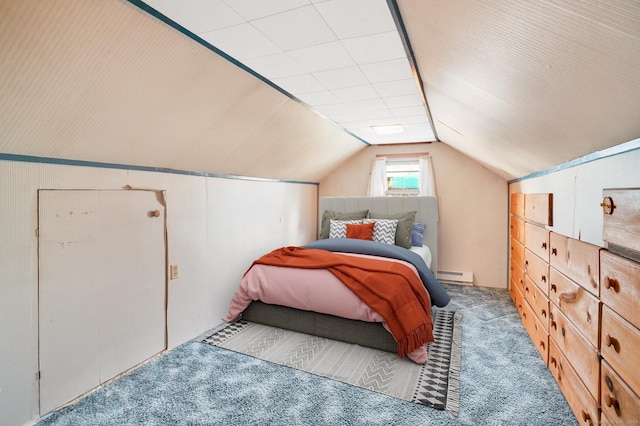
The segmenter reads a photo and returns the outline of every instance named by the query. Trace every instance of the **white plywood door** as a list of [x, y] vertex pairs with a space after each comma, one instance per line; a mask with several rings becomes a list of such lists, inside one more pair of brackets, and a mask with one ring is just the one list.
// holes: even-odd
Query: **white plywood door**
[[154, 191], [116, 190], [39, 190], [39, 339], [40, 379], [40, 413], [44, 414], [70, 401], [154, 355], [166, 348], [166, 277], [165, 208], [161, 193]]

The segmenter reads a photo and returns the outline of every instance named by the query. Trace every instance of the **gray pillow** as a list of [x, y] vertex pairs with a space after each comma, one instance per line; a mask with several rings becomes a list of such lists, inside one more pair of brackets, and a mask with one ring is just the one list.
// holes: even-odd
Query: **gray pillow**
[[408, 249], [411, 248], [412, 232], [417, 211], [413, 211], [407, 212], [393, 214], [369, 212], [369, 218], [376, 219], [393, 219], [398, 220], [396, 231], [395, 245]]
[[329, 238], [330, 228], [330, 219], [343, 220], [357, 220], [367, 218], [368, 210], [357, 211], [351, 212], [341, 212], [330, 210], [324, 210], [322, 218], [319, 239], [324, 239]]

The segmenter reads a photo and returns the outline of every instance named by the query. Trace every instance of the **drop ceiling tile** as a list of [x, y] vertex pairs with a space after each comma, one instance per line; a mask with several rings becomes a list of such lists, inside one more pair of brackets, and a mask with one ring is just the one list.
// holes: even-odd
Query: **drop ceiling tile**
[[393, 81], [379, 83], [375, 83], [374, 87], [381, 96], [384, 97], [398, 96], [412, 94], [417, 93], [417, 85], [415, 80], [411, 78], [403, 80]]
[[340, 68], [312, 73], [323, 85], [329, 89], [337, 89], [358, 86], [367, 85], [369, 82], [358, 66], [354, 66], [350, 67]]
[[386, 0], [330, 0], [313, 4], [332, 29], [335, 34], [341, 39], [357, 37], [396, 30], [395, 25]]
[[254, 58], [248, 58], [243, 61], [247, 66], [266, 78], [271, 79], [286, 77], [305, 73], [305, 70], [300, 66], [290, 57], [286, 53], [282, 52], [271, 55]]
[[361, 69], [371, 83], [377, 83], [408, 79], [413, 77], [409, 63], [407, 58], [402, 58], [393, 60], [375, 63], [361, 65]]
[[422, 106], [401, 107], [395, 108], [390, 108], [394, 116], [398, 117], [407, 116], [413, 116], [417, 115], [424, 114], [426, 119], [426, 109]]
[[320, 107], [326, 105], [334, 105], [340, 103], [339, 99], [329, 91], [325, 90], [326, 91], [312, 92], [300, 94], [299, 98], [304, 102], [313, 107]]
[[380, 110], [388, 109], [382, 99], [378, 98], [371, 99], [367, 99], [358, 101], [345, 102], [346, 106], [353, 110], [361, 111], [365, 111]]
[[340, 123], [347, 122], [366, 120], [381, 120], [392, 119], [393, 117], [390, 111], [385, 109], [369, 111], [349, 111], [344, 113], [340, 113], [330, 114], [329, 117]]
[[323, 114], [329, 116], [334, 114], [338, 114], [348, 112], [349, 108], [345, 104], [341, 103], [334, 103], [336, 104], [318, 105], [316, 109]]
[[241, 61], [246, 59], [279, 53], [282, 52], [278, 47], [249, 24], [246, 23], [210, 32], [201, 33], [200, 36], [205, 40], [234, 58]]
[[384, 102], [388, 107], [393, 108], [406, 107], [419, 106], [423, 105], [421, 97], [416, 93], [412, 94], [399, 96], [389, 97], [384, 97]]
[[328, 26], [313, 6], [307, 6], [286, 12], [252, 21], [252, 25], [280, 48], [285, 51], [302, 48], [325, 43], [336, 40], [336, 36]]
[[393, 31], [384, 33], [342, 40], [342, 43], [353, 58], [358, 64], [365, 64], [403, 58], [407, 57], [404, 47], [397, 32]]
[[379, 97], [373, 86], [369, 85], [358, 86], [338, 89], [331, 90], [333, 91], [331, 92], [343, 102], [347, 102], [358, 101], [368, 99], [374, 99]]
[[277, 85], [284, 89], [286, 91], [294, 95], [312, 92], [318, 92], [326, 89], [311, 75], [309, 74], [302, 74], [300, 75], [292, 76], [271, 80]]
[[287, 54], [309, 72], [314, 72], [346, 67], [355, 65], [354, 61], [342, 44], [338, 41], [331, 42], [299, 49], [287, 51]]
[[225, 0], [225, 2], [239, 14], [249, 21], [264, 17], [273, 15], [290, 10], [304, 6], [309, 5], [309, 0], [270, 0], [266, 1], [260, 0]]
[[190, 31], [197, 34], [237, 25], [244, 22], [243, 17], [238, 14], [221, 0], [185, 0], [177, 2], [172, 0], [147, 0], [144, 2]]
[[428, 117], [424, 114], [419, 115], [395, 116], [397, 120], [398, 123], [405, 125], [420, 123], [427, 123], [429, 122]]

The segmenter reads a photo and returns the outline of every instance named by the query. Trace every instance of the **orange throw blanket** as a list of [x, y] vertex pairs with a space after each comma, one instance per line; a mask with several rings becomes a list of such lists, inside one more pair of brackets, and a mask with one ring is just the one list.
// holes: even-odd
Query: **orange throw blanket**
[[383, 317], [396, 341], [398, 356], [403, 357], [423, 345], [434, 341], [430, 299], [420, 279], [412, 269], [402, 263], [362, 257], [356, 257], [323, 250], [300, 247], [282, 247], [257, 259], [254, 263], [285, 267], [317, 269], [328, 269], [363, 301]]

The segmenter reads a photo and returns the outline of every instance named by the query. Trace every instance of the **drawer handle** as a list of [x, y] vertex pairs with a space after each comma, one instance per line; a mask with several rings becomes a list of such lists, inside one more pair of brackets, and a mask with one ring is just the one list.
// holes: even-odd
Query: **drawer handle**
[[619, 403], [614, 396], [610, 395], [609, 395], [606, 401], [607, 408], [608, 407], [613, 407], [617, 414], [620, 415], [620, 407]]
[[545, 345], [544, 341], [540, 341], [540, 346], [543, 350], [545, 349]]
[[603, 213], [608, 215], [612, 215], [614, 210], [616, 207], [613, 201], [612, 197], [605, 197], [600, 205], [603, 209]]
[[553, 357], [551, 357], [551, 361], [550, 362], [553, 366], [555, 369], [557, 366], [557, 362], [555, 358]]
[[546, 310], [547, 309], [542, 309], [541, 314], [542, 312], [542, 316], [546, 318], [547, 317]]
[[541, 275], [541, 281], [546, 283], [547, 281], [547, 277], [545, 275]]
[[550, 289], [551, 287], [551, 291], [556, 292], [557, 292], [557, 288], [556, 284], [553, 284], [552, 282]]
[[555, 247], [551, 249], [551, 254], [555, 256], [557, 256], [557, 250]]
[[564, 338], [566, 333], [564, 327], [561, 327], [561, 333]]
[[605, 343], [607, 347], [613, 347], [616, 352], [619, 353], [620, 351], [620, 344], [617, 338], [613, 337], [608, 334], [607, 335], [605, 339]]
[[583, 421], [587, 424], [592, 425], [593, 423], [592, 419], [591, 419], [590, 415], [583, 410], [581, 410], [581, 413]]
[[546, 250], [547, 248], [547, 244], [546, 242], [542, 242], [541, 247], [542, 249]]
[[557, 325], [555, 321], [551, 321], [551, 327], [557, 330]]
[[605, 287], [607, 289], [613, 289], [617, 294], [620, 290], [620, 286], [618, 280], [611, 278], [607, 276], [604, 281]]

